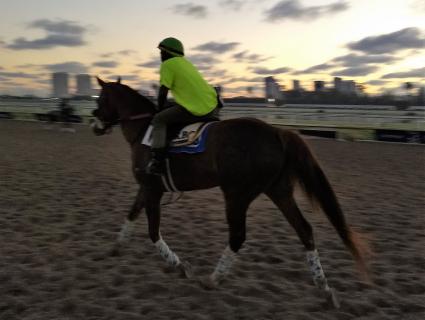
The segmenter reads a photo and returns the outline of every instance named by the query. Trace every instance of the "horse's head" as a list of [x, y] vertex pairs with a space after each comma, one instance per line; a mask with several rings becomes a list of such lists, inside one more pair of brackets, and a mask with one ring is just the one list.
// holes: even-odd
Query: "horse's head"
[[104, 81], [99, 78], [96, 78], [101, 88], [100, 94], [97, 100], [97, 108], [91, 113], [95, 118], [91, 125], [95, 134], [98, 135], [103, 135], [111, 132], [112, 126], [118, 123], [120, 118], [116, 104], [114, 100], [116, 100], [114, 97], [113, 86], [120, 83], [120, 79], [115, 83], [108, 83]]
[[96, 135], [103, 135], [111, 132], [112, 126], [120, 122], [128, 121], [145, 118], [151, 118], [156, 112], [156, 108], [152, 101], [138, 93], [138, 92], [125, 85], [121, 84], [121, 79], [118, 78], [117, 82], [106, 82], [97, 77], [97, 80], [101, 88], [100, 94], [97, 100], [97, 108], [92, 113], [95, 119], [91, 126]]

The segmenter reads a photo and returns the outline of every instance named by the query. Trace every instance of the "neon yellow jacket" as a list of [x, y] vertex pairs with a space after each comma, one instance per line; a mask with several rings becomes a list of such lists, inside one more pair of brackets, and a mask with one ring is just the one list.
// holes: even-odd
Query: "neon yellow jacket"
[[196, 116], [202, 116], [211, 112], [217, 105], [217, 95], [213, 87], [207, 83], [200, 73], [193, 64], [184, 57], [174, 57], [162, 62], [160, 70], [160, 84], [170, 89], [175, 101]]

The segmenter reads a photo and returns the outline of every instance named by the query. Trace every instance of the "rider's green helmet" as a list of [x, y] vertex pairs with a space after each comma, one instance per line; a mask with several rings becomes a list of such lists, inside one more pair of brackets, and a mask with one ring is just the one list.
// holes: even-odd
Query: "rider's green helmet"
[[172, 37], [168, 37], [163, 40], [159, 43], [158, 48], [167, 52], [174, 56], [184, 56], [184, 51], [183, 44], [177, 39]]

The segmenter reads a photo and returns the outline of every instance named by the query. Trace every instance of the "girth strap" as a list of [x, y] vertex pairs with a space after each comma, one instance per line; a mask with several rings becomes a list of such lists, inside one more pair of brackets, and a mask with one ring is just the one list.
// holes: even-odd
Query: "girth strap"
[[[183, 192], [177, 189], [174, 183], [174, 181], [171, 172], [169, 159], [167, 158], [165, 159], [166, 165], [166, 173], [165, 175], [161, 175], [161, 179], [163, 184], [165, 188], [170, 194], [170, 198], [165, 202], [160, 205], [167, 205], [176, 202], [183, 196]], [[176, 198], [174, 199], [174, 193], [178, 193]]]

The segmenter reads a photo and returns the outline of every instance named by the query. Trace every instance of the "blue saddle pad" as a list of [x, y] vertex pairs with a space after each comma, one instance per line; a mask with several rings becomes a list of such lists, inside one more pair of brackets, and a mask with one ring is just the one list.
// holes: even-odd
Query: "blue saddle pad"
[[170, 147], [168, 151], [171, 153], [185, 153], [192, 154], [201, 153], [205, 151], [206, 147], [206, 140], [209, 129], [209, 125], [210, 126], [212, 122], [206, 124], [204, 129], [202, 133], [192, 144], [183, 146], [174, 147]]

